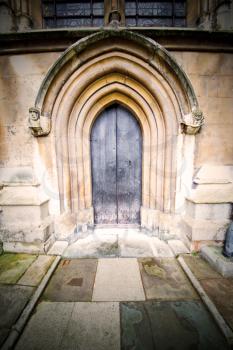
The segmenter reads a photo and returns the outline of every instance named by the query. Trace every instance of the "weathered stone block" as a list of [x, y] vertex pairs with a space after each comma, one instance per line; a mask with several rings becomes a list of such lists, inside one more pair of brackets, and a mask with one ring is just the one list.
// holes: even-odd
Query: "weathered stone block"
[[233, 261], [230, 259], [223, 256], [222, 251], [222, 247], [210, 246], [203, 246], [201, 249], [201, 256], [210, 263], [210, 265], [214, 267], [219, 273], [226, 277], [233, 277]]
[[191, 241], [200, 241], [204, 240], [219, 241], [223, 241], [225, 237], [226, 230], [229, 224], [230, 220], [224, 220], [218, 221], [195, 219], [187, 215], [185, 215], [183, 219], [184, 226], [183, 229], [185, 229], [188, 236]]
[[206, 220], [222, 220], [226, 219], [227, 220], [230, 218], [232, 207], [230, 203], [205, 204], [203, 203], [200, 204], [192, 202], [188, 200], [186, 200], [186, 214], [191, 217], [195, 219]]

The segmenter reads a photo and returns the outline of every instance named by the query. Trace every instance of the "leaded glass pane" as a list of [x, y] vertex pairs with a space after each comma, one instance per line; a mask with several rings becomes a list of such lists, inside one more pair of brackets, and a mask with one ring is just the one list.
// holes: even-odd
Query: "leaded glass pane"
[[93, 18], [93, 26], [96, 27], [103, 26], [104, 24], [104, 19], [102, 18]]
[[184, 18], [176, 18], [175, 21], [174, 26], [177, 27], [185, 27], [186, 26], [186, 22]]
[[138, 18], [138, 24], [136, 24], [140, 27], [150, 27], [169, 26], [167, 27], [172, 26], [172, 18]]
[[186, 0], [176, 0], [172, 1], [164, 0], [155, 1], [145, 0], [125, 0], [125, 7], [126, 25], [129, 26], [147, 26], [145, 27], [152, 26], [150, 27], [159, 26], [186, 26], [186, 19], [185, 21], [186, 14]]
[[44, 27], [47, 28], [55, 28], [56, 26], [54, 19], [45, 19], [44, 22]]
[[132, 27], [137, 25], [136, 20], [136, 18], [126, 18], [126, 26]]
[[104, 16], [104, 2], [94, 2], [93, 5], [93, 15], [96, 16]]
[[130, 2], [126, 2], [125, 5], [125, 15], [128, 16], [136, 16], [136, 1], [128, 1]]
[[138, 4], [138, 12], [139, 16], [172, 16], [172, 3], [170, 2], [150, 2], [140, 1]]
[[86, 3], [84, 2], [82, 3], [57, 3], [56, 8], [57, 16], [90, 16], [91, 12], [91, 7], [90, 3]]
[[185, 3], [183, 2], [177, 2], [179, 3], [175, 3], [175, 16], [180, 16], [185, 17]]
[[104, 25], [104, 0], [76, 0], [50, 0], [42, 0], [44, 21], [44, 25], [46, 28], [61, 27], [87, 27], [94, 26], [99, 27]]
[[79, 27], [83, 26], [84, 27], [91, 26], [92, 24], [91, 18], [63, 18], [61, 19], [57, 19], [57, 27]]

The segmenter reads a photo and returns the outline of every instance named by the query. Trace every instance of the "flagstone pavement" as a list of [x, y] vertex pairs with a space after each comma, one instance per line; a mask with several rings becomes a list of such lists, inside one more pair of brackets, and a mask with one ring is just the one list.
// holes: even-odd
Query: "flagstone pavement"
[[[162, 258], [144, 258], [96, 258], [62, 259], [44, 291], [15, 347], [18, 350], [78, 349], [83, 350], [133, 350], [210, 349], [229, 349], [226, 341], [213, 319], [205, 307], [180, 266], [176, 258], [172, 257]], [[10, 331], [44, 275], [54, 260], [54, 256], [18, 254], [5, 254], [0, 257], [0, 346], [4, 343]], [[186, 254], [184, 258], [190, 268], [229, 324], [233, 329], [233, 278], [224, 278], [216, 272], [200, 257]]]

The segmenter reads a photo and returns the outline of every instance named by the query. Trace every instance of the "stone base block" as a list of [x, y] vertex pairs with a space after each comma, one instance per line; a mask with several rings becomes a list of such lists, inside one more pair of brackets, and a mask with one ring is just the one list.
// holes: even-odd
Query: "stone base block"
[[45, 254], [50, 248], [54, 242], [54, 237], [52, 236], [45, 242], [38, 241], [30, 242], [3, 242], [3, 248], [4, 252], [24, 253], [35, 254]]
[[225, 257], [222, 254], [222, 247], [212, 246], [205, 246], [201, 248], [201, 256], [210, 263], [210, 265], [214, 267], [219, 273], [225, 277], [233, 277], [233, 260]]
[[12, 186], [9, 185], [4, 187], [0, 193], [1, 221], [2, 226], [8, 227], [12, 223], [19, 226], [25, 226], [29, 224], [27, 223], [33, 222], [34, 225], [39, 225], [43, 220], [49, 216], [49, 198], [42, 193], [39, 186], [28, 185]]
[[16, 223], [10, 223], [6, 226], [2, 226], [0, 229], [0, 239], [4, 242], [26, 242], [24, 243], [39, 242], [37, 241], [43, 242], [47, 241], [50, 236], [54, 233], [54, 226], [51, 217], [48, 217], [42, 221], [39, 225], [37, 224], [27, 222], [25, 225]]
[[182, 229], [186, 234], [190, 240], [191, 241], [223, 241], [225, 238], [226, 231], [229, 225], [230, 221], [231, 220], [223, 220], [219, 221], [205, 220], [195, 219], [187, 215], [185, 215], [182, 221]]
[[195, 203], [189, 200], [186, 200], [186, 214], [191, 217], [196, 219], [203, 220], [227, 220], [230, 218], [232, 207], [231, 203]]

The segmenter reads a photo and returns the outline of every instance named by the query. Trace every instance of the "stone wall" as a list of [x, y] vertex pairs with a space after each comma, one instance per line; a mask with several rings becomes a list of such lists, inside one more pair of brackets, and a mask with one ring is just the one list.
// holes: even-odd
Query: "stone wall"
[[[2, 212], [0, 212], [2, 231], [0, 239], [6, 241], [5, 248], [25, 251], [30, 247], [38, 251], [46, 250], [53, 233], [53, 228], [51, 215], [59, 215], [59, 205], [54, 209], [49, 202], [52, 196], [58, 197], [58, 193], [51, 193], [43, 178], [43, 170], [38, 169], [38, 140], [33, 136], [28, 128], [28, 108], [33, 106], [38, 90], [43, 79], [50, 66], [54, 63], [61, 53], [57, 52], [0, 56], [0, 89], [1, 93], [0, 110], [1, 121], [0, 130], [1, 137], [0, 152], [0, 181], [4, 188], [0, 192], [0, 203]], [[233, 174], [230, 168], [233, 164], [233, 54], [226, 53], [185, 52], [172, 51], [172, 54], [183, 68], [192, 83], [205, 118], [205, 124], [196, 138], [194, 161], [193, 181], [203, 168], [207, 167], [207, 172], [214, 172], [220, 169], [222, 175], [207, 177], [201, 175], [201, 180], [194, 182], [187, 192], [186, 205], [184, 209], [183, 232], [187, 234], [195, 249], [199, 247], [199, 242], [213, 240], [222, 242], [231, 211]], [[45, 157], [44, 162], [46, 167], [46, 153], [49, 149], [50, 141], [44, 139], [43, 143]], [[208, 170], [208, 165], [216, 165], [215, 170]], [[28, 241], [23, 233], [26, 229]], [[225, 176], [225, 169], [230, 171]], [[222, 213], [221, 218], [217, 213]]]

